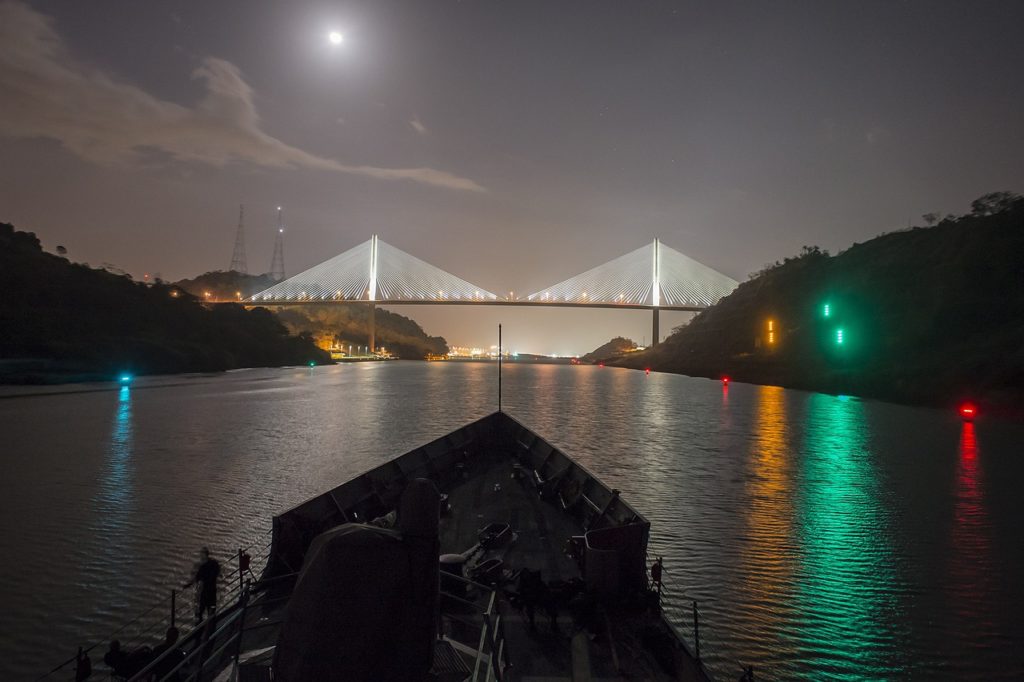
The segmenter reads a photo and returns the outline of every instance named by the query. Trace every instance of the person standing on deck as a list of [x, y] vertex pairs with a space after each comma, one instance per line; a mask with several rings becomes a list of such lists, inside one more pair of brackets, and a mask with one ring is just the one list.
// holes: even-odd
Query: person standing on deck
[[206, 614], [212, 615], [216, 611], [217, 583], [220, 573], [220, 563], [211, 557], [208, 547], [203, 547], [199, 553], [199, 562], [196, 566], [192, 580], [182, 586], [187, 587], [193, 585], [197, 585], [197, 594], [195, 620], [198, 625]]

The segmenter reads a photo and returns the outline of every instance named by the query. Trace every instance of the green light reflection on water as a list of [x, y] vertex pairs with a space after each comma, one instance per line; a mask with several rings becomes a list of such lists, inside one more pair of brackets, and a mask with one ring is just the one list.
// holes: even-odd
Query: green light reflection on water
[[802, 548], [796, 579], [795, 603], [802, 616], [796, 638], [801, 657], [809, 661], [830, 661], [815, 679], [877, 679], [899, 673], [892, 665], [893, 638], [891, 597], [886, 596], [894, 574], [892, 553], [887, 541], [886, 519], [881, 511], [880, 485], [869, 449], [863, 402], [819, 393], [809, 396], [805, 436], [798, 475], [797, 516]]

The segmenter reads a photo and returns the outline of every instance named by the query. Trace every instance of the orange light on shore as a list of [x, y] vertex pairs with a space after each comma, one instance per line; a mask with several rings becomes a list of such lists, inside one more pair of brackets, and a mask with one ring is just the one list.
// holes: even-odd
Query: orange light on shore
[[962, 418], [969, 421], [974, 419], [977, 415], [977, 408], [971, 403], [965, 403], [960, 407], [959, 412]]

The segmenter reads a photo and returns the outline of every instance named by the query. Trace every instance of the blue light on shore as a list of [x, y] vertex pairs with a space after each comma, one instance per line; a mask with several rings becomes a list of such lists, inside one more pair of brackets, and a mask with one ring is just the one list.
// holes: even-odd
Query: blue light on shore
[[122, 374], [119, 378], [120, 383], [124, 384], [128, 384], [133, 380], [133, 376], [129, 374]]

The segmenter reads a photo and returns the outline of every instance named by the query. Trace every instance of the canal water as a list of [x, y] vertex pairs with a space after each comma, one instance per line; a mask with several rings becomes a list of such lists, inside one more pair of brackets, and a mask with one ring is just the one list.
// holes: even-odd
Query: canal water
[[[722, 680], [734, 679], [750, 664], [759, 679], [1021, 679], [1024, 671], [1024, 425], [988, 419], [965, 425], [948, 412], [777, 388], [588, 366], [506, 365], [504, 408], [602, 477], [653, 521], [652, 554], [664, 556], [672, 612], [688, 636], [693, 600], [701, 613], [701, 651]], [[491, 412], [496, 402], [495, 365], [394, 362], [299, 369], [251, 370], [212, 376], [142, 378], [128, 387], [76, 386], [30, 397], [25, 389], [3, 388], [0, 406], [2, 449], [0, 563], [0, 679], [32, 679], [162, 599], [187, 577], [195, 549], [206, 544], [221, 559], [269, 532], [271, 516], [394, 456]]]

